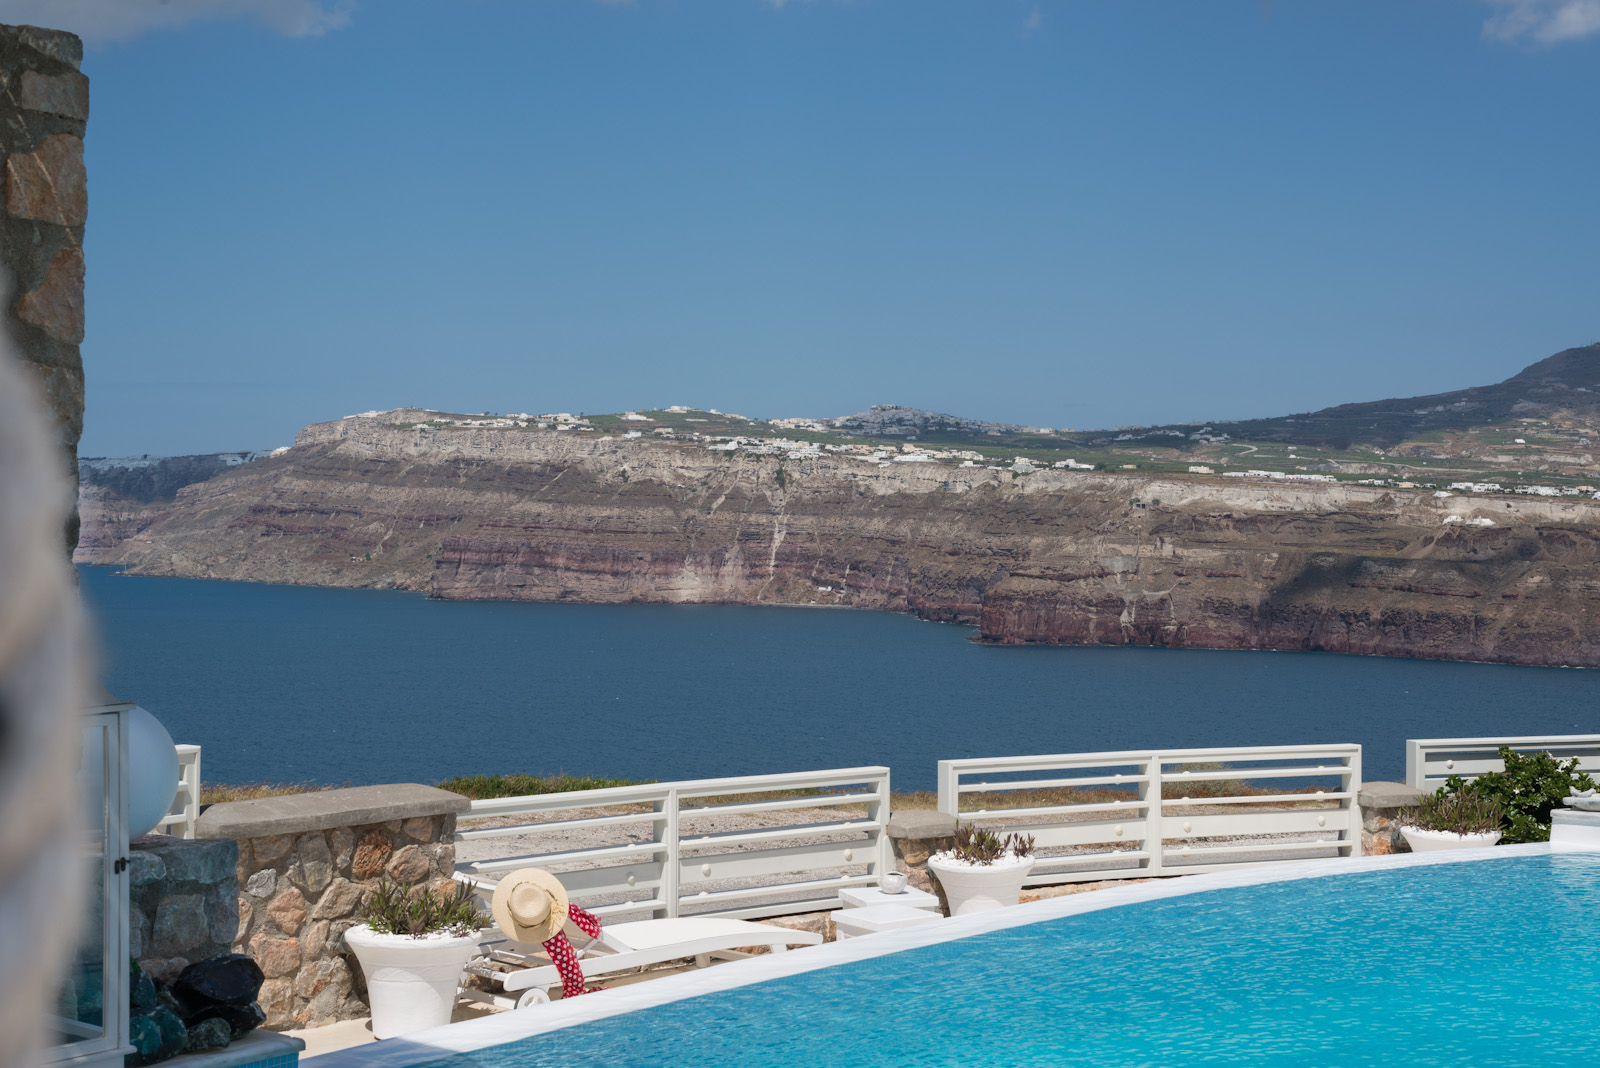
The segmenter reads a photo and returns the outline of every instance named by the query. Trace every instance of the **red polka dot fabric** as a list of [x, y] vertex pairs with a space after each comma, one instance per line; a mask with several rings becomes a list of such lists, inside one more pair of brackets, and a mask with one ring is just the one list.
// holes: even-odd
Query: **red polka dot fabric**
[[[570, 941], [562, 931], [543, 943], [543, 948], [557, 968], [562, 980], [564, 999], [591, 992], [585, 985], [581, 967]], [[598, 937], [601, 927], [599, 918], [577, 906], [569, 906], [568, 918], [578, 927], [592, 937]]]

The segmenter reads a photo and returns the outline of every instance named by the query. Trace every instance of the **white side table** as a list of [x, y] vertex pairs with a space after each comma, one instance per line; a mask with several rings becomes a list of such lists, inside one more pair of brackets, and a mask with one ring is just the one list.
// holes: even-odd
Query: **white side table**
[[934, 921], [941, 918], [938, 913], [902, 905], [889, 904], [839, 910], [832, 913], [838, 940]]
[[889, 894], [874, 886], [842, 888], [837, 893], [847, 909], [866, 908], [883, 905], [898, 905], [917, 909], [938, 910], [939, 903], [936, 895], [909, 886], [900, 894]]

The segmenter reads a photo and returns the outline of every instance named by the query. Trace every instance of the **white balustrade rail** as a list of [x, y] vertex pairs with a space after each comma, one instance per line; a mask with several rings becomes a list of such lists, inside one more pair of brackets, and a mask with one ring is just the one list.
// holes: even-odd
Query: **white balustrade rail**
[[1487, 773], [1504, 771], [1504, 762], [1498, 754], [1502, 745], [1522, 754], [1550, 753], [1561, 761], [1577, 757], [1580, 770], [1600, 775], [1600, 735], [1566, 735], [1562, 736], [1538, 736], [1407, 740], [1407, 784], [1413, 788], [1430, 792], [1442, 786], [1451, 775], [1458, 775], [1467, 781]]
[[[939, 809], [963, 821], [1034, 836], [1039, 857], [1027, 885], [1195, 873], [1294, 860], [1360, 855], [1361, 822], [1356, 800], [1361, 787], [1361, 746], [1339, 745], [1128, 751], [939, 761]], [[1038, 793], [1008, 803], [1004, 795], [1019, 791]]]
[[[524, 851], [512, 856], [458, 860], [458, 873], [490, 876], [529, 865], [557, 873], [573, 898], [599, 915], [648, 912], [657, 917], [692, 913], [746, 918], [839, 908], [839, 889], [874, 884], [892, 857], [886, 831], [890, 802], [890, 769], [874, 766], [795, 773], [684, 781], [475, 801], [456, 834], [459, 859], [463, 844], [498, 839]], [[812, 810], [826, 811], [864, 807], [814, 824], [795, 821], [794, 814]], [[483, 825], [492, 817], [528, 817], [511, 825]], [[527, 835], [542, 847], [527, 851]]]
[[201, 746], [184, 744], [176, 746], [179, 763], [179, 780], [171, 811], [157, 824], [156, 831], [191, 840], [195, 837], [195, 822], [199, 812], [201, 789]]

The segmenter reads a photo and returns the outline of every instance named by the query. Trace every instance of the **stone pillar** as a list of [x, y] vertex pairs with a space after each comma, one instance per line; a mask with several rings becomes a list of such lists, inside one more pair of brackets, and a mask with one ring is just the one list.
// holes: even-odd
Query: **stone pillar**
[[938, 811], [913, 810], [891, 814], [886, 829], [892, 847], [895, 870], [907, 872], [909, 885], [938, 896], [942, 914], [949, 916], [949, 907], [943, 889], [928, 867], [927, 862], [930, 855], [953, 847], [957, 824], [956, 817]]
[[[79, 347], [84, 338], [84, 230], [87, 214], [87, 191], [82, 148], [89, 111], [89, 80], [78, 70], [82, 55], [81, 40], [69, 33], [26, 26], [0, 26], [0, 164], [4, 168], [5, 202], [0, 227], [0, 258], [8, 272], [5, 324], [20, 358], [38, 381], [58, 428], [63, 464], [76, 486], [76, 448], [83, 429], [84, 376]], [[78, 521], [75, 506], [65, 535], [69, 552], [76, 545]]]
[[232, 949], [253, 956], [267, 977], [257, 1000], [268, 1017], [264, 1026], [274, 1031], [310, 1027], [371, 1015], [359, 964], [343, 942], [344, 931], [363, 922], [362, 908], [383, 876], [410, 887], [434, 886], [453, 893], [455, 818], [471, 806], [467, 798], [428, 786], [403, 784], [342, 789], [210, 806], [197, 820], [197, 836], [237, 841], [238, 925]]
[[238, 846], [230, 840], [203, 841], [178, 839], [162, 835], [148, 835], [131, 843], [129, 856], [130, 900], [129, 931], [130, 955], [149, 976], [171, 983], [186, 966], [217, 954], [231, 952], [239, 927], [238, 888], [236, 877]]
[[1360, 813], [1362, 853], [1368, 856], [1410, 852], [1410, 848], [1399, 831], [1398, 817], [1404, 809], [1418, 804], [1422, 796], [1422, 792], [1399, 782], [1374, 781], [1363, 784], [1357, 798]]

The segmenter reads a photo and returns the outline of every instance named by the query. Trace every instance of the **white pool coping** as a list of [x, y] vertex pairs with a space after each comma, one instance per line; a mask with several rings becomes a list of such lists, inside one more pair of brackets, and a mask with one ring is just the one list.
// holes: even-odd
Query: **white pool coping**
[[1134, 904], [1217, 890], [1337, 875], [1466, 862], [1487, 861], [1553, 852], [1548, 842], [1490, 848], [1305, 861], [1288, 864], [1168, 878], [1043, 900], [964, 917], [955, 917], [802, 949], [744, 959], [657, 980], [609, 989], [574, 998], [440, 1027], [303, 1060], [317, 1068], [405, 1068], [437, 1059], [503, 1045], [569, 1027], [708, 994], [1005, 929]]

